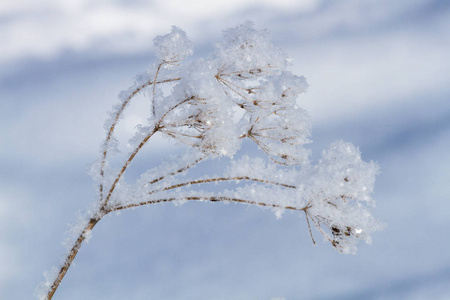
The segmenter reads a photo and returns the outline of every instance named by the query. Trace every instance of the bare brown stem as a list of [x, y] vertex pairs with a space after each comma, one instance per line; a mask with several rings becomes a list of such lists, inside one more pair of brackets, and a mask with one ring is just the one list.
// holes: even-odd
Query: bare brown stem
[[[152, 113], [154, 117], [155, 115], [155, 104], [156, 88], [156, 84], [154, 84], [153, 87], [153, 91], [152, 108]], [[165, 62], [163, 61], [164, 62], [160, 63], [158, 67], [155, 75], [154, 82], [158, 81], [157, 80], [157, 78], [162, 66], [163, 66]]]
[[160, 119], [153, 129], [141, 142], [138, 146], [133, 152], [123, 166], [116, 177], [102, 205], [102, 207], [106, 208], [114, 190], [115, 190], [117, 184], [130, 164], [134, 158], [142, 148], [154, 134], [162, 128], [162, 123], [165, 117], [172, 111], [182, 104], [192, 100], [196, 97], [195, 96], [191, 96], [171, 107]]
[[[276, 163], [284, 166], [288, 166], [288, 164], [277, 160], [272, 157], [271, 150], [266, 144], [259, 140], [255, 138], [253, 134], [251, 133], [250, 133], [246, 135], [249, 138], [257, 144], [266, 154], [272, 161]], [[281, 154], [277, 153], [277, 155], [281, 156]], [[286, 157], [287, 158], [288, 158], [287, 154]]]
[[[272, 204], [231, 197], [219, 196], [202, 197], [190, 196], [191, 197], [177, 198], [169, 198], [153, 200], [137, 203], [125, 205], [119, 205], [111, 207], [107, 210], [103, 210], [104, 214], [95, 218], [90, 219], [90, 220], [74, 244], [60, 269], [57, 277], [53, 283], [47, 294], [47, 299], [50, 300], [53, 296], [76, 256], [88, 234], [101, 219], [105, 215], [110, 212], [123, 210], [136, 207], [160, 203], [186, 200], [187, 201], [199, 201], [222, 202], [230, 202], [254, 205], [275, 208], [279, 208], [306, 212], [309, 206], [307, 206], [300, 208], [292, 206], [284, 206], [276, 204]], [[286, 185], [286, 187], [296, 188], [295, 187]]]
[[167, 187], [166, 187], [162, 189], [149, 192], [149, 194], [153, 194], [157, 192], [165, 191], [185, 186], [196, 184], [225, 181], [234, 181], [245, 180], [259, 182], [267, 184], [276, 185], [285, 187], [290, 188], [296, 188], [295, 186], [266, 180], [254, 178], [251, 178], [247, 176], [241, 176], [237, 177], [229, 177], [213, 178], [200, 180], [196, 180], [177, 184]]
[[50, 288], [47, 294], [47, 300], [51, 300], [58, 287], [65, 275], [71, 264], [75, 258], [83, 242], [86, 238], [87, 234], [93, 229], [96, 224], [100, 221], [101, 217], [96, 218], [92, 218], [88, 223], [74, 244], [60, 269], [57, 277]]
[[[111, 139], [116, 126], [121, 115], [133, 97], [137, 95], [141, 90], [150, 85], [154, 84], [154, 86], [157, 84], [179, 81], [182, 78], [175, 78], [169, 79], [159, 81], [153, 80], [155, 81], [149, 81], [137, 87], [127, 98], [122, 104], [122, 105], [118, 112], [117, 112], [113, 122], [109, 129], [106, 139], [104, 143], [104, 148], [102, 156], [101, 168], [100, 173], [101, 178], [105, 177], [104, 176], [104, 169], [106, 161], [106, 158], [108, 150], [108, 145]], [[103, 200], [103, 183], [100, 183], [100, 200]]]
[[310, 207], [304, 207], [300, 208], [291, 206], [284, 206], [276, 204], [269, 204], [264, 202], [260, 202], [243, 199], [221, 196], [200, 197], [194, 196], [186, 197], [176, 198], [177, 197], [161, 199], [153, 200], [136, 203], [125, 205], [119, 205], [111, 207], [109, 211], [116, 211], [142, 206], [153, 204], [168, 202], [179, 201], [200, 201], [223, 202], [231, 202], [247, 204], [275, 208], [279, 208], [291, 210], [304, 211]]
[[159, 127], [155, 126], [153, 130], [145, 137], [139, 145], [133, 152], [128, 159], [116, 177], [112, 185], [106, 198], [105, 199], [103, 206], [106, 207], [118, 182], [128, 167], [131, 162], [140, 150], [154, 134], [158, 131]]
[[[227, 87], [232, 91], [238, 95], [242, 98], [246, 100], [248, 100], [245, 96], [240, 93], [235, 89], [232, 87], [233, 85], [232, 83], [220, 77], [216, 76], [217, 80]], [[239, 88], [243, 89], [242, 87]]]
[[[51, 299], [53, 296], [78, 252], [83, 242], [86, 238], [87, 233], [91, 231], [95, 225], [99, 222], [102, 217], [111, 211], [107, 207], [108, 203], [119, 180], [131, 162], [140, 150], [147, 142], [161, 127], [161, 125], [166, 115], [180, 105], [194, 98], [190, 97], [173, 106], [164, 114], [154, 128], [143, 140], [140, 144], [130, 156], [118, 174], [104, 202], [101, 204], [100, 209], [101, 215], [90, 220], [74, 244], [60, 269], [57, 277], [54, 281], [47, 294], [47, 299]], [[108, 143], [120, 114], [126, 106], [125, 102], [120, 111], [116, 116], [116, 118], [108, 134], [107, 141]], [[101, 174], [103, 177], [103, 168], [106, 156], [107, 149], [105, 146], [103, 157]], [[130, 96], [126, 102], [128, 103], [132, 96]], [[137, 90], [132, 94], [136, 94], [139, 91]], [[101, 185], [101, 192], [103, 188]]]
[[307, 223], [308, 228], [309, 230], [310, 236], [314, 245], [316, 244], [315, 240], [313, 236], [309, 220], [309, 216], [307, 212], [307, 210], [305, 210], [305, 216]]
[[153, 184], [162, 180], [169, 176], [175, 175], [177, 174], [185, 171], [192, 167], [204, 159], [204, 157], [201, 157], [197, 159], [192, 163], [177, 170], [173, 172], [155, 179], [148, 183], [149, 184]]
[[[316, 227], [319, 231], [325, 238], [326, 239], [340, 252], [342, 252], [342, 246], [341, 246], [335, 241], [330, 239], [327, 234], [323, 231], [321, 227], [320, 222], [319, 220], [315, 220], [314, 217], [311, 217], [311, 219]], [[317, 219], [317, 216], [316, 217]]]

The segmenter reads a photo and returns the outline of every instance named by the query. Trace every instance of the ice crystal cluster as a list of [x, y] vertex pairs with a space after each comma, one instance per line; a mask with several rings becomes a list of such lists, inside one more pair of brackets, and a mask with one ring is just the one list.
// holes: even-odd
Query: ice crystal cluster
[[[362, 161], [359, 149], [349, 143], [338, 141], [325, 150], [317, 164], [308, 161], [309, 151], [305, 146], [310, 142], [310, 117], [301, 106], [299, 96], [307, 91], [308, 85], [304, 77], [295, 75], [289, 70], [291, 61], [283, 51], [272, 44], [270, 34], [266, 31], [256, 30], [250, 21], [225, 31], [223, 41], [215, 45], [213, 52], [205, 58], [191, 59], [192, 44], [183, 30], [174, 26], [170, 33], [154, 40], [157, 63], [137, 79], [134, 86], [122, 92], [116, 105], [105, 125], [107, 136], [102, 146], [101, 157], [92, 170], [99, 187], [99, 198], [71, 242], [72, 246], [60, 270], [49, 283], [44, 299], [50, 299], [82, 244], [98, 221], [107, 214], [141, 206], [166, 202], [183, 203], [193, 201], [232, 202], [271, 208], [279, 218], [285, 210], [297, 211], [304, 219], [306, 232], [315, 244], [315, 235], [319, 234], [336, 249], [343, 253], [355, 253], [358, 240], [371, 241], [371, 233], [382, 226], [372, 217], [369, 208], [374, 205], [371, 195], [378, 168], [375, 163]], [[125, 179], [126, 171], [136, 157], [155, 135], [161, 135], [185, 145], [186, 153], [180, 157], [148, 170], [135, 183]], [[113, 166], [112, 159], [117, 142], [115, 129], [135, 96], [145, 92], [149, 105], [147, 122], [137, 127], [136, 134], [131, 139], [132, 150], [120, 166]], [[209, 175], [193, 178], [190, 173], [192, 167], [218, 158], [228, 161], [229, 165], [221, 175]], [[241, 147], [245, 140], [255, 144], [262, 155], [245, 154]], [[207, 188], [212, 183], [227, 186], [213, 191]]]

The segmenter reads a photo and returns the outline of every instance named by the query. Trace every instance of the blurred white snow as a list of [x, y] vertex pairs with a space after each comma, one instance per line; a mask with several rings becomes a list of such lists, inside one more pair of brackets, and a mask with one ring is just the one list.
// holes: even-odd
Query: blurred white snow
[[[314, 1], [273, 0], [223, 1], [152, 1], [18, 0], [0, 2], [0, 267], [0, 299], [29, 299], [45, 270], [58, 263], [67, 222], [76, 221], [76, 211], [86, 209], [95, 193], [95, 188], [86, 172], [90, 163], [97, 158], [99, 146], [103, 138], [103, 123], [119, 91], [132, 84], [133, 78], [153, 63], [152, 40], [156, 35], [168, 33], [172, 25], [181, 27], [193, 42], [197, 54], [209, 53], [211, 42], [219, 41], [223, 30], [249, 19], [258, 27], [272, 31], [276, 43], [293, 57], [294, 73], [306, 77], [310, 86], [307, 94], [300, 96], [299, 103], [310, 112], [313, 122], [313, 150], [316, 155], [334, 140], [343, 139], [360, 146], [363, 159], [377, 161], [382, 169], [375, 185], [376, 217], [389, 224], [387, 229], [375, 235], [371, 246], [363, 246], [355, 257], [338, 256], [323, 243], [311, 248], [305, 220], [286, 213], [278, 222], [270, 212], [235, 206], [193, 205], [144, 208], [108, 218], [94, 231], [92, 241], [83, 248], [61, 287], [61, 295], [73, 294], [73, 298], [122, 299], [128, 289], [120, 283], [131, 285], [136, 299], [147, 297], [175, 299], [181, 295], [192, 298], [269, 298], [277, 296], [328, 299], [347, 299], [420, 298], [447, 299], [450, 295], [449, 255], [450, 191], [448, 184], [450, 169], [450, 85], [450, 5], [445, 1]], [[155, 152], [153, 164], [163, 158], [163, 153]], [[86, 281], [105, 279], [86, 288]]]

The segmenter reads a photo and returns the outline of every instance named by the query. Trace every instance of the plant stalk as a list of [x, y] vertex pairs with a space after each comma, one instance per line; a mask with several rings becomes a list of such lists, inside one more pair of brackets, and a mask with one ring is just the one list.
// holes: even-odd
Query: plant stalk
[[54, 281], [50, 289], [47, 294], [47, 300], [51, 300], [53, 296], [65, 275], [71, 264], [75, 258], [84, 240], [86, 239], [87, 235], [101, 219], [101, 216], [95, 218], [91, 218], [88, 223], [79, 236], [69, 253], [59, 271], [58, 275]]

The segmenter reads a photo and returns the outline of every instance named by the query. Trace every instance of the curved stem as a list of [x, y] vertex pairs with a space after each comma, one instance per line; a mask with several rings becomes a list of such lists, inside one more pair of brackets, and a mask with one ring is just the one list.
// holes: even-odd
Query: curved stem
[[130, 156], [116, 177], [103, 204], [103, 207], [106, 207], [118, 182], [128, 167], [131, 162], [140, 150], [154, 134], [158, 131], [159, 127], [155, 126], [153, 130], [148, 134]]
[[57, 276], [47, 294], [47, 299], [50, 300], [53, 296], [76, 256], [88, 234], [101, 219], [105, 215], [111, 212], [147, 205], [167, 202], [180, 201], [199, 201], [222, 202], [231, 202], [254, 205], [275, 208], [279, 208], [306, 212], [310, 208], [307, 206], [300, 208], [292, 206], [284, 206], [276, 204], [272, 204], [244, 199], [222, 196], [211, 196], [207, 197], [193, 196], [189, 197], [174, 198], [166, 198], [125, 205], [117, 205], [106, 210], [101, 208], [103, 214], [95, 218], [91, 218], [77, 239], [61, 267]]
[[149, 192], [149, 194], [153, 194], [157, 192], [165, 191], [177, 188], [194, 184], [198, 184], [214, 182], [227, 181], [234, 181], [245, 180], [259, 182], [268, 184], [281, 186], [289, 188], [296, 188], [295, 186], [266, 180], [254, 178], [251, 178], [247, 176], [240, 176], [236, 177], [229, 177], [213, 178], [200, 180], [196, 180], [177, 184], [158, 190], [156, 190]]
[[[106, 158], [108, 150], [108, 145], [111, 139], [116, 126], [121, 115], [124, 111], [126, 107], [134, 96], [135, 96], [143, 89], [148, 86], [153, 84], [155, 87], [157, 83], [158, 84], [171, 82], [180, 80], [182, 78], [165, 79], [167, 80], [156, 81], [156, 77], [154, 81], [149, 81], [137, 87], [125, 100], [122, 104], [115, 117], [113, 122], [108, 131], [107, 136], [104, 143], [104, 147], [102, 157], [100, 175], [102, 179], [104, 176], [104, 169], [106, 161]], [[103, 183], [100, 183], [100, 200], [103, 200]]]
[[[161, 118], [150, 133], [145, 137], [141, 143], [130, 156], [120, 171], [111, 187], [107, 196], [103, 203], [101, 203], [100, 208], [101, 215], [93, 219], [92, 217], [77, 239], [74, 244], [61, 267], [57, 276], [47, 294], [47, 299], [51, 299], [56, 291], [58, 287], [76, 256], [83, 242], [86, 238], [87, 233], [89, 233], [100, 220], [105, 215], [111, 211], [106, 209], [108, 202], [118, 182], [129, 165], [139, 151], [146, 143], [161, 127], [161, 125], [166, 115], [180, 105], [194, 98], [195, 97], [193, 97], [186, 99], [175, 105], [166, 112]], [[120, 116], [123, 112], [130, 101], [136, 94], [148, 85], [175, 81], [181, 79], [177, 78], [175, 79], [170, 79], [159, 81], [147, 82], [134, 90], [126, 99], [117, 113], [113, 122], [108, 132], [104, 147], [102, 158], [100, 175], [103, 179], [104, 173], [104, 169], [109, 143]], [[103, 201], [103, 182], [100, 185], [100, 201]]]
[[168, 202], [179, 201], [200, 201], [223, 202], [231, 202], [247, 204], [275, 208], [280, 208], [284, 209], [302, 211], [306, 211], [309, 207], [306, 206], [301, 208], [290, 206], [284, 206], [276, 204], [269, 204], [269, 203], [253, 201], [244, 199], [230, 197], [220, 196], [207, 196], [203, 197], [195, 196], [191, 196], [189, 197], [177, 197], [152, 200], [131, 204], [125, 205], [119, 205], [111, 207], [109, 212], [116, 211], [142, 206], [153, 204]]
[[162, 180], [169, 176], [175, 175], [179, 173], [183, 172], [187, 170], [203, 160], [206, 157], [201, 157], [197, 159], [194, 162], [179, 169], [166, 175], [164, 175], [160, 177], [155, 179], [148, 183], [149, 184], [153, 184]]
[[107, 207], [108, 203], [117, 184], [121, 178], [131, 162], [138, 153], [151, 137], [158, 131], [162, 128], [162, 123], [164, 119], [168, 114], [179, 106], [191, 100], [195, 99], [195, 96], [191, 96], [178, 103], [172, 107], [165, 113], [163, 115], [153, 129], [142, 141], [138, 146], [133, 152], [123, 166], [116, 177], [109, 191], [107, 196], [101, 206], [102, 207]]

